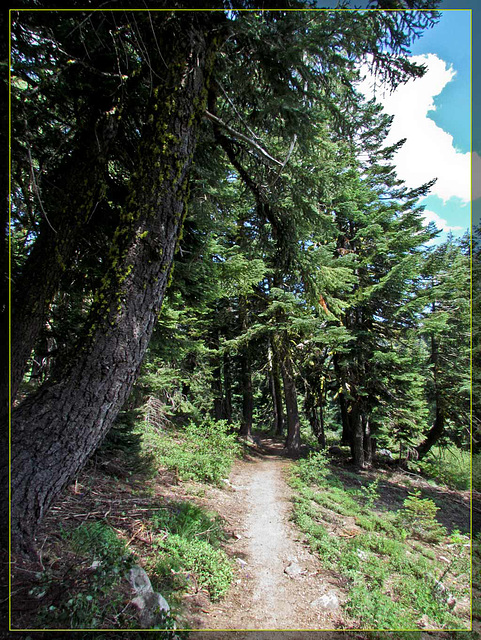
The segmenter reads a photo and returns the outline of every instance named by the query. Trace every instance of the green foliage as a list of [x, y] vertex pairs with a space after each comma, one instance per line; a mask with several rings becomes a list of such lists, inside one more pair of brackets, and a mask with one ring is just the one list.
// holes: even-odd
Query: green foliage
[[152, 517], [151, 522], [154, 529], [157, 530], [161, 529], [189, 540], [199, 536], [206, 540], [216, 548], [220, 541], [224, 539], [224, 534], [220, 518], [215, 514], [206, 511], [202, 508], [191, 502], [170, 503], [169, 506], [162, 510]]
[[[342, 485], [333, 487], [326, 483], [321, 486], [314, 482], [309, 487], [297, 472], [295, 476], [296, 495], [293, 500], [293, 519], [305, 535], [310, 547], [320, 558], [324, 567], [341, 574], [347, 585], [346, 611], [362, 628], [391, 629], [415, 629], [420, 618], [426, 614], [434, 627], [447, 627], [462, 628], [466, 623], [458, 618], [447, 606], [445, 592], [439, 585], [448, 579], [449, 586], [458, 589], [458, 597], [466, 597], [469, 592], [469, 585], [466, 577], [469, 573], [469, 558], [466, 545], [467, 538], [456, 533], [447, 541], [451, 562], [447, 567], [438, 562], [437, 555], [429, 545], [443, 529], [433, 521], [437, 507], [430, 501], [424, 502], [417, 494], [407, 499], [401, 515], [388, 512], [365, 512], [365, 494], [373, 509], [376, 483], [372, 490], [354, 492], [345, 490], [345, 499], [341, 497]], [[337, 528], [332, 532], [332, 526], [340, 526], [342, 518], [331, 518], [325, 508], [342, 515], [347, 504], [352, 506], [346, 514], [355, 515], [357, 526], [362, 528], [352, 536], [343, 537]], [[423, 542], [409, 541], [408, 536], [421, 519], [424, 523], [420, 531], [424, 537]], [[405, 638], [411, 637], [408, 632], [401, 632], [394, 637]]]
[[317, 452], [310, 452], [308, 458], [298, 461], [296, 468], [296, 474], [304, 483], [321, 485], [325, 484], [329, 469], [327, 468], [328, 460], [327, 455], [322, 451]]
[[402, 525], [409, 530], [411, 535], [430, 542], [438, 542], [446, 536], [446, 530], [436, 519], [436, 513], [439, 508], [431, 499], [425, 498], [421, 498], [421, 492], [418, 490], [409, 495], [404, 501], [404, 506], [403, 510], [399, 512], [399, 520]]
[[127, 549], [125, 542], [118, 538], [113, 529], [103, 521], [97, 521], [92, 523], [87, 523], [78, 527], [66, 535], [75, 551], [82, 554], [90, 554], [95, 558], [104, 559], [108, 559], [110, 564], [122, 560], [129, 555]]
[[153, 568], [158, 577], [169, 575], [172, 571], [184, 574], [186, 581], [189, 582], [189, 573], [195, 574], [195, 578], [201, 588], [207, 589], [213, 600], [221, 598], [229, 588], [233, 574], [229, 559], [222, 550], [214, 549], [207, 540], [195, 538], [187, 539], [174, 533], [163, 540], [158, 541], [157, 545], [159, 552], [158, 559]]
[[[66, 584], [64, 592], [54, 603], [41, 609], [38, 615], [39, 625], [46, 628], [100, 628], [109, 617], [122, 626], [136, 626], [133, 621], [118, 615], [124, 608], [122, 591], [119, 586], [125, 574], [135, 561], [128, 550], [125, 541], [121, 540], [110, 526], [105, 521], [97, 521], [83, 524], [71, 531], [64, 534], [74, 552], [81, 558], [86, 558], [90, 562], [96, 561], [97, 567], [90, 572], [88, 582], [79, 574], [77, 578], [78, 584]], [[54, 577], [44, 574], [44, 589], [48, 591]]]
[[146, 449], [152, 453], [158, 465], [175, 471], [180, 479], [212, 482], [219, 483], [222, 478], [226, 477], [236, 456], [240, 455], [241, 449], [236, 436], [231, 430], [226, 421], [215, 421], [207, 417], [201, 424], [189, 422], [182, 431], [159, 431], [146, 424], [142, 427], [144, 431], [144, 442]]
[[158, 581], [167, 589], [186, 589], [194, 583], [208, 590], [212, 599], [218, 599], [227, 592], [233, 576], [231, 562], [227, 556], [219, 547], [224, 535], [221, 522], [217, 516], [190, 502], [178, 502], [170, 504], [151, 519], [152, 526], [156, 533], [154, 543], [157, 550], [156, 559], [152, 561], [152, 570]]
[[[471, 464], [469, 451], [464, 451], [460, 449], [441, 447], [434, 447], [424, 459], [418, 461], [417, 465], [421, 470], [424, 475], [435, 480], [438, 484], [443, 484], [453, 489], [465, 490], [469, 490], [471, 482], [471, 477], [470, 470]], [[475, 458], [473, 455], [473, 485], [475, 481]]]
[[365, 505], [368, 510], [373, 507], [376, 501], [379, 497], [379, 493], [378, 489], [380, 480], [378, 477], [367, 485], [362, 485], [361, 490], [364, 495]]

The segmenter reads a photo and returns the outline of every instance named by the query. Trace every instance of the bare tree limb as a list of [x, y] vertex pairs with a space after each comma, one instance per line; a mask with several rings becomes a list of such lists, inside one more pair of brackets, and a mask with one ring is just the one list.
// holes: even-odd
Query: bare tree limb
[[256, 142], [250, 138], [239, 132], [235, 130], [231, 127], [225, 123], [219, 118], [206, 110], [205, 112], [205, 116], [219, 126], [223, 128], [227, 131], [234, 137], [247, 143], [250, 147], [254, 149], [258, 152], [266, 159], [273, 163], [278, 165], [282, 167], [283, 163], [270, 155], [267, 151]]

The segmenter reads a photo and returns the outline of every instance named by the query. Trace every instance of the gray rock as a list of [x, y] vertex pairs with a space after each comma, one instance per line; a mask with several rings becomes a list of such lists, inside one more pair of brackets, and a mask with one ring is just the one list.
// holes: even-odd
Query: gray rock
[[387, 449], [379, 449], [376, 453], [378, 457], [383, 457], [393, 460], [393, 455], [391, 451]]
[[153, 589], [149, 578], [147, 574], [144, 569], [139, 566], [133, 566], [130, 570], [127, 575], [129, 583], [134, 592], [137, 594], [153, 593]]
[[146, 629], [151, 628], [161, 623], [165, 616], [171, 610], [168, 604], [161, 594], [152, 592], [148, 592], [137, 596], [130, 602], [139, 610], [139, 621], [140, 627]]
[[138, 611], [139, 627], [146, 629], [152, 628], [162, 623], [165, 615], [169, 613], [170, 608], [167, 602], [160, 593], [154, 592], [149, 578], [145, 570], [138, 566], [133, 566], [126, 575], [132, 590], [136, 594], [131, 603]]
[[336, 610], [340, 608], [340, 603], [337, 595], [334, 591], [330, 591], [311, 602], [311, 606], [317, 608], [328, 610]]
[[284, 571], [289, 577], [294, 578], [302, 574], [302, 569], [300, 565], [296, 562], [293, 562], [287, 566], [284, 570]]

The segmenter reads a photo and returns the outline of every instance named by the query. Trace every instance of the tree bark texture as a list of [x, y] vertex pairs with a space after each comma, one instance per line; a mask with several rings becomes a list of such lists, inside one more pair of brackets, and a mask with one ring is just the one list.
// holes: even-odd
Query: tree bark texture
[[43, 207], [48, 218], [43, 219], [39, 235], [18, 279], [14, 284], [12, 296], [12, 336], [11, 397], [13, 402], [25, 373], [28, 361], [44, 323], [50, 305], [59, 287], [61, 279], [75, 254], [75, 249], [92, 213], [102, 197], [105, 181], [109, 147], [115, 136], [117, 124], [113, 119], [107, 118], [103, 122], [94, 124], [79, 134], [77, 146], [72, 154], [60, 168], [50, 183], [49, 193], [45, 195]]
[[356, 402], [353, 402], [351, 406], [350, 419], [352, 427], [352, 447], [353, 461], [355, 466], [360, 469], [365, 468], [364, 437], [364, 426], [361, 412]]
[[[438, 372], [439, 362], [439, 347], [437, 341], [433, 334], [431, 337], [431, 362], [433, 366], [433, 379], [435, 391], [435, 418], [432, 426], [424, 440], [420, 443], [416, 449], [420, 460], [424, 458], [430, 450], [444, 434], [446, 418], [443, 401], [439, 388]], [[433, 312], [436, 310], [433, 305]]]
[[436, 413], [434, 422], [425, 439], [420, 443], [416, 449], [419, 460], [423, 459], [442, 436], [444, 434], [445, 426], [445, 416], [444, 411], [439, 402], [438, 403], [436, 409]]
[[271, 392], [273, 401], [274, 417], [274, 431], [276, 435], [281, 436], [284, 434], [285, 420], [284, 407], [282, 393], [281, 372], [278, 354], [276, 350], [272, 347], [271, 354]]
[[74, 478], [107, 433], [136, 380], [168, 283], [169, 275], [186, 208], [188, 172], [195, 146], [198, 127], [205, 107], [206, 88], [216, 45], [215, 39], [208, 35], [207, 19], [192, 13], [184, 18], [183, 40], [172, 44], [168, 73], [164, 69], [159, 85], [154, 87], [139, 151], [138, 168], [132, 179], [130, 193], [111, 247], [108, 269], [92, 309], [90, 334], [79, 348], [77, 359], [61, 380], [46, 385], [24, 401], [13, 414], [11, 470], [12, 474], [11, 527], [13, 548], [25, 552], [33, 552], [36, 528], [47, 510], [63, 488]]
[[289, 455], [296, 457], [299, 455], [300, 447], [300, 421], [294, 373], [292, 361], [287, 349], [281, 361], [281, 367], [283, 380], [287, 419], [287, 434], [286, 445]]
[[252, 376], [250, 357], [248, 350], [240, 356], [242, 393], [242, 422], [240, 432], [242, 436], [246, 437], [251, 435], [253, 423], [253, 399]]

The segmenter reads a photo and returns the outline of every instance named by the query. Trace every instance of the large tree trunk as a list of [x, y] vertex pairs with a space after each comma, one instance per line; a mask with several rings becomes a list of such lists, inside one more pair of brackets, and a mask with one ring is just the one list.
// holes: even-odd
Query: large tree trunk
[[22, 269], [20, 277], [15, 281], [12, 295], [11, 386], [11, 400], [15, 399], [20, 384], [26, 371], [28, 361], [44, 323], [50, 305], [59, 287], [61, 279], [70, 264], [81, 236], [85, 231], [88, 221], [103, 195], [109, 147], [115, 136], [118, 123], [111, 115], [96, 123], [93, 122], [80, 132], [73, 142], [74, 150], [64, 163], [49, 180], [49, 192], [45, 195], [43, 207], [48, 211], [48, 221], [43, 218], [39, 235]]
[[248, 350], [240, 356], [241, 364], [242, 403], [242, 420], [240, 432], [242, 436], [247, 437], [251, 435], [253, 423], [253, 399], [252, 376], [250, 360]]
[[[9, 271], [8, 232], [9, 228], [9, 155], [4, 152], [0, 167], [0, 311], [0, 423], [2, 427], [0, 431], [0, 460], [8, 460], [9, 443], [8, 432], [6, 426], [8, 422], [9, 354]], [[5, 151], [8, 147], [8, 140], [9, 94], [7, 82], [1, 82], [0, 87], [0, 144]], [[0, 548], [8, 548], [8, 527], [4, 525], [0, 529]], [[0, 505], [8, 504], [8, 487], [6, 483], [0, 487]], [[7, 38], [3, 38], [0, 44], [0, 58], [6, 60], [8, 56]], [[4, 13], [0, 19], [0, 26], [6, 30], [7, 25]], [[6, 511], [1, 510], [5, 517]]]
[[281, 373], [277, 351], [273, 347], [273, 345], [269, 345], [269, 350], [268, 354], [270, 366], [270, 386], [273, 405], [274, 421], [274, 433], [279, 436], [283, 436], [285, 420], [282, 394]]
[[286, 446], [288, 454], [294, 457], [298, 457], [300, 450], [300, 422], [296, 387], [292, 361], [287, 350], [281, 361], [281, 367], [284, 386], [284, 392], [286, 405], [287, 421], [287, 433]]
[[187, 180], [200, 119], [205, 107], [206, 84], [214, 47], [206, 41], [209, 20], [196, 13], [182, 16], [183, 38], [172, 43], [168, 73], [164, 70], [158, 87], [153, 87], [151, 103], [139, 150], [138, 169], [132, 179], [129, 198], [112, 243], [109, 268], [93, 307], [90, 333], [78, 350], [77, 358], [61, 380], [50, 382], [24, 401], [13, 414], [12, 445], [11, 535], [13, 548], [27, 553], [33, 550], [36, 529], [44, 514], [63, 488], [74, 478], [107, 433], [136, 380], [166, 289], [175, 249], [186, 208]]

